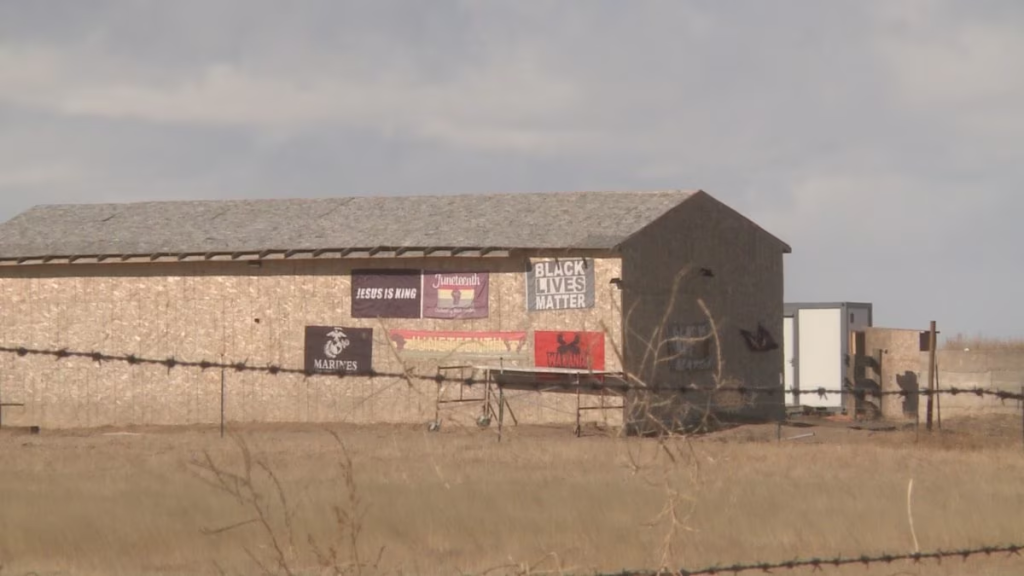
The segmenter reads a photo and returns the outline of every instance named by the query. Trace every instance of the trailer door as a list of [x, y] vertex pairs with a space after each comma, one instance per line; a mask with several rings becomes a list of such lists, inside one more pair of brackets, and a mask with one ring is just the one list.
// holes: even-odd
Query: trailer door
[[[842, 310], [838, 308], [832, 309], [800, 309], [797, 314], [798, 354], [800, 403], [802, 406], [842, 409], [842, 395], [837, 392], [842, 388], [843, 377], [843, 345]], [[823, 397], [813, 392], [820, 388], [834, 391]]]

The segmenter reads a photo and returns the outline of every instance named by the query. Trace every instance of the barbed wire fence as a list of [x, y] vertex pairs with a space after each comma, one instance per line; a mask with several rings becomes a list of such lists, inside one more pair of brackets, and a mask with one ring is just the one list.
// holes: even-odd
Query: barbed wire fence
[[[133, 354], [114, 354], [97, 350], [77, 350], [65, 348], [40, 348], [8, 345], [0, 347], [0, 354], [20, 359], [46, 357], [58, 362], [74, 359], [88, 360], [101, 365], [105, 363], [121, 363], [133, 366], [160, 366], [168, 371], [188, 369], [243, 373], [261, 373], [271, 376], [288, 375], [325, 379], [377, 378], [393, 380], [388, 386], [374, 392], [379, 395], [392, 386], [418, 381], [438, 384], [453, 383], [469, 386], [484, 386], [492, 383], [488, 378], [452, 376], [443, 373], [423, 374], [410, 369], [395, 371], [375, 371], [365, 374], [309, 372], [303, 369], [270, 363], [254, 363], [249, 360], [233, 361], [168, 357], [150, 357]], [[603, 573], [597, 576], [718, 576], [754, 573], [768, 574], [810, 569], [815, 572], [855, 565], [867, 567], [908, 561], [916, 565], [952, 559], [966, 561], [997, 556], [1020, 557], [1024, 544], [1013, 543], [987, 545], [950, 550], [919, 551], [902, 553], [883, 553], [828, 557], [820, 556], [799, 558], [770, 562], [740, 562], [719, 564], [697, 568], [627, 570]], [[950, 396], [969, 395], [1001, 401], [1024, 401], [1024, 394], [989, 388], [956, 388], [879, 390], [875, 389], [810, 389], [806, 390], [724, 384], [711, 388], [672, 384], [650, 384], [633, 382], [594, 372], [589, 379], [570, 384], [555, 382], [544, 384], [548, 387], [596, 391], [609, 390], [620, 392], [665, 392], [684, 396], [723, 392], [734, 392], [744, 396], [773, 399], [780, 395], [812, 395], [823, 397], [834, 394], [848, 395], [861, 399], [876, 399], [888, 396]]]
[[[492, 385], [490, 380], [473, 376], [450, 376], [443, 373], [423, 374], [407, 368], [399, 371], [373, 371], [368, 374], [330, 373], [314, 372], [272, 363], [254, 363], [249, 359], [240, 361], [182, 359], [173, 356], [155, 357], [132, 354], [115, 354], [98, 350], [77, 350], [66, 348], [42, 348], [6, 345], [0, 347], [0, 354], [17, 358], [48, 357], [57, 362], [83, 358], [101, 365], [105, 363], [122, 363], [133, 366], [160, 366], [169, 371], [191, 369], [243, 373], [262, 373], [270, 376], [293, 375], [308, 378], [331, 379], [376, 378], [393, 380], [390, 386], [413, 382], [452, 383], [470, 386]], [[719, 385], [712, 388], [678, 384], [638, 383], [594, 372], [589, 379], [570, 384], [555, 382], [544, 384], [549, 387], [570, 389], [654, 392], [663, 392], [681, 395], [704, 395], [717, 392], [734, 392], [744, 396], [773, 399], [781, 395], [814, 395], [820, 397], [836, 394], [847, 395], [860, 399], [877, 399], [889, 396], [909, 397], [916, 394], [923, 397], [968, 395], [1002, 401], [1024, 401], [1024, 394], [990, 388], [960, 388], [956, 387], [888, 390], [866, 389], [786, 389], [782, 386], [766, 387], [735, 385]], [[994, 556], [1019, 557], [1024, 548], [1024, 544], [997, 544], [950, 550], [938, 550], [921, 552], [865, 554], [855, 556], [811, 557], [772, 562], [731, 563], [691, 569], [663, 570], [637, 570], [605, 573], [599, 576], [658, 576], [672, 574], [684, 576], [740, 574], [757, 572], [766, 574], [807, 569], [815, 571], [854, 565], [872, 566], [905, 562], [922, 563], [947, 559], [969, 560]], [[383, 388], [373, 393], [378, 394], [388, 389]]]
[[945, 559], [958, 558], [965, 562], [974, 558], [1002, 555], [1009, 557], [1019, 557], [1024, 548], [1023, 544], [1002, 544], [945, 551], [941, 550], [907, 553], [897, 553], [826, 558], [801, 558], [778, 562], [740, 563], [729, 565], [710, 566], [691, 570], [685, 568], [671, 571], [645, 570], [628, 570], [612, 573], [604, 573], [596, 576], [700, 576], [737, 575], [749, 572], [758, 572], [766, 574], [810, 568], [816, 572], [829, 567], [839, 568], [843, 566], [856, 565], [867, 567], [875, 565], [890, 565], [896, 562], [907, 561], [918, 564], [928, 561], [940, 562]]
[[[685, 398], [689, 395], [703, 399], [709, 394], [736, 393], [750, 406], [762, 401], [775, 402], [786, 397], [810, 396], [822, 399], [837, 395], [858, 400], [879, 400], [884, 397], [899, 397], [905, 399], [915, 397], [966, 396], [1024, 403], [1024, 394], [996, 388], [971, 387], [965, 388], [956, 387], [883, 390], [879, 389], [847, 387], [838, 389], [828, 388], [799, 389], [776, 386], [757, 386], [718, 384], [710, 386], [676, 383], [650, 383], [633, 381], [613, 373], [591, 372], [578, 381], [546, 381], [537, 385], [537, 391], [597, 393], [604, 392], [623, 394], [632, 392], [665, 393]], [[250, 359], [238, 360], [183, 359], [174, 356], [154, 357], [132, 354], [118, 354], [97, 350], [79, 350], [64, 348], [43, 348], [0, 345], [0, 354], [18, 358], [49, 357], [57, 361], [84, 359], [97, 363], [121, 363], [133, 366], [161, 366], [167, 370], [186, 369], [240, 373], [260, 373], [271, 376], [288, 375], [322, 379], [392, 379], [393, 384], [423, 382], [439, 385], [450, 384], [484, 388], [495, 384], [489, 376], [451, 376], [440, 370], [433, 374], [419, 373], [407, 367], [399, 371], [372, 371], [357, 374], [344, 372], [314, 372], [273, 363], [253, 363]], [[2, 396], [1, 411], [4, 406], [24, 406], [24, 402]], [[385, 393], [388, 388], [382, 388], [373, 394]], [[1024, 419], [1022, 419], [1022, 438], [1024, 438]]]
[[[170, 370], [176, 368], [198, 368], [202, 370], [219, 370], [264, 373], [271, 375], [300, 375], [311, 378], [353, 379], [358, 378], [396, 378], [439, 383], [450, 382], [469, 385], [486, 384], [488, 380], [474, 376], [454, 377], [441, 374], [419, 374], [409, 371], [375, 371], [357, 374], [342, 372], [314, 372], [272, 364], [255, 365], [247, 361], [184, 360], [172, 357], [154, 358], [131, 354], [125, 355], [112, 354], [99, 351], [88, 351], [0, 346], [0, 354], [15, 355], [19, 357], [48, 356], [58, 360], [76, 358], [89, 359], [98, 363], [119, 362], [135, 365], [163, 366]], [[782, 387], [736, 386], [699, 387], [680, 384], [639, 384], [614, 380], [605, 373], [592, 372], [593, 379], [575, 383], [561, 384], [554, 381], [543, 386], [600, 391], [604, 389], [679, 393], [736, 392], [742, 394], [759, 394], [768, 397], [791, 395], [813, 395], [821, 397], [843, 394], [862, 399], [876, 399], [886, 396], [970, 395], [1008, 400], [1024, 401], [1024, 394], [999, 389], [978, 387], [966, 388], [953, 387], [932, 389], [914, 389], [884, 390], [848, 388], [844, 389], [787, 389]]]

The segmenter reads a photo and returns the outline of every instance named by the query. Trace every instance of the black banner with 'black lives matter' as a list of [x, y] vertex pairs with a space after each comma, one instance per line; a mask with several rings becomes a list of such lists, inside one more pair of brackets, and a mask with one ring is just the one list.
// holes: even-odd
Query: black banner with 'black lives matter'
[[528, 310], [532, 312], [537, 311], [564, 310], [594, 308], [595, 303], [595, 287], [594, 260], [585, 258], [544, 260], [533, 262], [527, 273], [526, 281]]

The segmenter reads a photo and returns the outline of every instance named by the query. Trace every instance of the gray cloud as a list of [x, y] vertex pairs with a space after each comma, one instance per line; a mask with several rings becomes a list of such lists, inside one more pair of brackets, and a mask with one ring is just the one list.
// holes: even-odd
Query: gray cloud
[[1024, 202], [1014, 189], [1024, 176], [1024, 81], [1011, 61], [1024, 50], [1024, 10], [1019, 2], [763, 2], [301, 2], [288, 7], [269, 2], [105, 2], [50, 4], [0, 0], [0, 218], [37, 203], [189, 198], [311, 196], [576, 189], [703, 188], [739, 209], [793, 245], [787, 264], [787, 300], [873, 300], [880, 324], [914, 327], [936, 318], [945, 332], [980, 331], [994, 335], [1020, 333], [1006, 309], [1024, 277], [1010, 239]]

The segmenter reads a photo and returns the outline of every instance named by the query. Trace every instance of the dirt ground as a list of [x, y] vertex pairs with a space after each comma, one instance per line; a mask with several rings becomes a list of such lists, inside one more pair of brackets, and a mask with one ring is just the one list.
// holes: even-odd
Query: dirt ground
[[[493, 429], [410, 426], [233, 426], [222, 440], [216, 427], [50, 431], [0, 430], [0, 574], [79, 574], [327, 574], [326, 565], [364, 574], [588, 574], [663, 567], [696, 569], [708, 565], [914, 551], [955, 548], [1024, 541], [1024, 450], [1019, 417], [945, 423], [942, 431], [851, 429], [852, 422], [813, 420], [795, 426], [747, 425], [702, 436], [666, 440], [622, 438], [611, 431], [588, 427], [580, 439], [562, 427], [509, 427], [500, 444]], [[822, 569], [824, 574], [1022, 574], [1024, 558], [998, 556], [979, 559]], [[246, 478], [259, 498], [250, 502]]]

